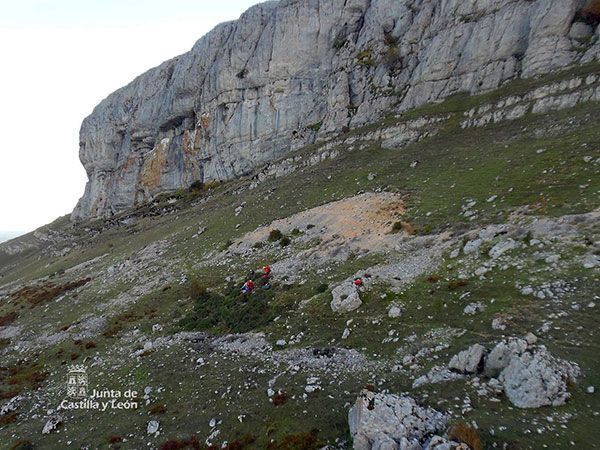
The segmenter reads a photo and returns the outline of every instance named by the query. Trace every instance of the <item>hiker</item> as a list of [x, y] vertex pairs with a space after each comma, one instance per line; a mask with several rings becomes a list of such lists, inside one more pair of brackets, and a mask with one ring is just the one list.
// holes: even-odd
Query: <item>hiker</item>
[[364, 284], [362, 278], [358, 277], [354, 280], [354, 284], [356, 288], [360, 288], [363, 287]]
[[266, 280], [270, 279], [271, 271], [270, 265], [265, 265], [263, 269], [263, 273], [262, 278]]
[[255, 286], [255, 284], [253, 280], [252, 279], [248, 279], [243, 285], [241, 290], [243, 294], [252, 294], [254, 290]]

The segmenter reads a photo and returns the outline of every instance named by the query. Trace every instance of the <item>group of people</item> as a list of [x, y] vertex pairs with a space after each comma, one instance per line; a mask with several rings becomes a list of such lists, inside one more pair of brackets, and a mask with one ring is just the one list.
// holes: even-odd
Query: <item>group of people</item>
[[[241, 294], [252, 294], [257, 286], [256, 282], [254, 280], [256, 272], [252, 271], [243, 285], [241, 289]], [[265, 290], [271, 288], [270, 280], [271, 278], [271, 269], [270, 265], [266, 265], [263, 267], [263, 271], [260, 277], [260, 288]], [[356, 277], [353, 282], [354, 286], [359, 290], [363, 288], [365, 283], [362, 277]], [[371, 278], [371, 275], [365, 272], [364, 277], [367, 280]]]
[[[270, 280], [271, 278], [271, 269], [270, 265], [263, 266], [263, 272], [260, 278], [260, 288], [266, 290], [271, 288]], [[242, 294], [252, 294], [257, 287], [255, 281], [254, 282], [255, 274], [253, 270], [247, 280], [243, 285], [241, 289]]]

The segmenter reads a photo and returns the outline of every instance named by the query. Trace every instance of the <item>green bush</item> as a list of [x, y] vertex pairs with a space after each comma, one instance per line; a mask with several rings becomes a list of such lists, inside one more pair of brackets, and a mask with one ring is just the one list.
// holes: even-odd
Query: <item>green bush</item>
[[189, 186], [188, 190], [193, 193], [195, 192], [204, 190], [204, 184], [202, 181], [198, 180], [196, 181], [195, 181]]
[[274, 229], [270, 231], [268, 239], [271, 242], [275, 242], [281, 240], [284, 236], [282, 232], [278, 229]]
[[199, 300], [202, 296], [206, 294], [207, 290], [208, 287], [204, 284], [200, 282], [197, 278], [192, 278], [190, 282], [190, 290], [189, 288], [190, 297], [194, 300]]
[[324, 283], [321, 283], [316, 287], [315, 292], [318, 294], [323, 293], [327, 291], [329, 287], [328, 284]]
[[397, 233], [402, 231], [403, 229], [403, 225], [401, 221], [398, 221], [394, 223], [392, 227], [392, 233]]
[[269, 304], [271, 292], [259, 289], [249, 295], [240, 294], [240, 287], [232, 284], [226, 288], [225, 293], [219, 293], [207, 290], [203, 291], [196, 300], [193, 311], [180, 321], [180, 326], [187, 330], [208, 330], [231, 333], [242, 333], [251, 331], [270, 322], [275, 315]]
[[287, 246], [291, 243], [291, 239], [287, 236], [283, 236], [280, 240], [279, 242], [281, 247], [283, 247]]

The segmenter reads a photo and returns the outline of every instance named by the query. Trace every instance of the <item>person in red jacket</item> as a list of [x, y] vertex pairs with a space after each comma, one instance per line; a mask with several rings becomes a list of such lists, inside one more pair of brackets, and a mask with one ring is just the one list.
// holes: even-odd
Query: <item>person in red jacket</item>
[[242, 293], [247, 294], [252, 294], [253, 291], [255, 287], [255, 284], [253, 280], [249, 279], [244, 284], [242, 288]]
[[362, 278], [359, 277], [354, 280], [354, 284], [356, 288], [360, 288], [363, 287], [364, 284]]
[[263, 278], [267, 279], [270, 278], [271, 273], [271, 269], [270, 265], [265, 265], [263, 269]]

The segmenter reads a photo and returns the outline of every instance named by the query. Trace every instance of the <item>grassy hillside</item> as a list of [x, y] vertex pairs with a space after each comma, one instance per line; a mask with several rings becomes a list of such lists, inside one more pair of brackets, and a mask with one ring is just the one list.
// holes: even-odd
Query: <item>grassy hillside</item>
[[[409, 393], [425, 403], [453, 414], [453, 422], [476, 422], [488, 449], [594, 448], [600, 437], [596, 424], [600, 401], [585, 389], [600, 384], [598, 317], [598, 268], [586, 268], [583, 261], [599, 253], [597, 220], [581, 218], [567, 232], [560, 228], [565, 215], [591, 213], [599, 207], [600, 109], [597, 102], [582, 103], [574, 107], [473, 128], [460, 127], [468, 110], [558, 81], [597, 72], [597, 64], [536, 80], [518, 81], [492, 93], [474, 97], [463, 95], [354, 130], [339, 138], [339, 156], [279, 178], [268, 178], [250, 190], [251, 177], [201, 190], [166, 195], [135, 212], [124, 214], [109, 224], [99, 221], [74, 227], [63, 220], [49, 226], [65, 238], [3, 259], [0, 266], [0, 353], [0, 403], [22, 394], [14, 412], [0, 417], [0, 441], [7, 449], [25, 440], [34, 448], [204, 448], [208, 442], [228, 448], [313, 449], [328, 444], [342, 448], [351, 445], [346, 413], [363, 387]], [[470, 379], [412, 389], [413, 380], [474, 342], [491, 345], [506, 336], [520, 336], [532, 331], [556, 356], [577, 362], [584, 373], [566, 406], [518, 409], [504, 397], [481, 397]], [[282, 229], [286, 240], [243, 242], [246, 234], [279, 219], [366, 192], [399, 194], [405, 212], [375, 229], [382, 248], [364, 247], [362, 237], [328, 245], [320, 231], [321, 209], [314, 210], [314, 222], [297, 229]], [[42, 435], [41, 430], [64, 396], [68, 364], [86, 364], [93, 388], [135, 389], [139, 406], [136, 410], [62, 411], [59, 432]], [[427, 268], [399, 287], [391, 280], [374, 282], [363, 294], [361, 308], [343, 315], [330, 310], [331, 289], [353, 275], [391, 264], [401, 273], [421, 258]], [[367, 133], [421, 117], [444, 117], [438, 134], [400, 148], [385, 148]], [[480, 253], [451, 255], [481, 229], [492, 224], [505, 224], [518, 247], [495, 261], [487, 252], [507, 237], [501, 234], [484, 243]], [[245, 299], [238, 291], [249, 271], [268, 263], [276, 265], [272, 288]], [[543, 300], [522, 289], [547, 285], [560, 294]], [[479, 300], [487, 307], [474, 315], [466, 315], [463, 308]], [[305, 160], [320, 150], [323, 142], [296, 152]], [[403, 305], [403, 315], [392, 319], [387, 311], [392, 304]], [[147, 435], [148, 421], [160, 421], [159, 435]], [[562, 231], [535, 238], [541, 226]], [[263, 333], [262, 337], [231, 337], [230, 333]], [[505, 319], [505, 330], [490, 326], [495, 318]], [[402, 363], [408, 355], [416, 356], [414, 367]], [[304, 389], [310, 384], [320, 386], [312, 393]], [[466, 397], [471, 409], [463, 414]], [[321, 356], [334, 348], [334, 357]]]

